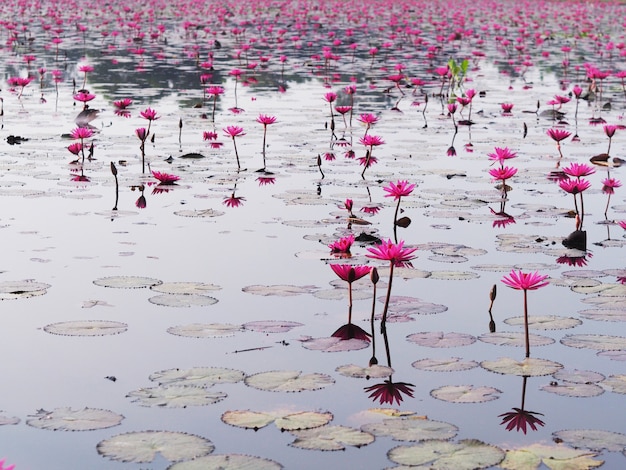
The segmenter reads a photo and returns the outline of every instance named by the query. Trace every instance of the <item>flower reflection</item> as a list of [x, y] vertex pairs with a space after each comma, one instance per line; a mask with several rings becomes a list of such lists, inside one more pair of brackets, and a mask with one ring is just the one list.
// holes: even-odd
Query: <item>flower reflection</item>
[[227, 206], [228, 207], [237, 207], [242, 206], [246, 198], [242, 197], [236, 197], [234, 191], [231, 196], [225, 199], [224, 198], [223, 204]]
[[512, 430], [521, 431], [525, 434], [527, 433], [527, 425], [534, 431], [538, 430], [537, 426], [544, 426], [545, 423], [534, 415], [544, 416], [542, 413], [528, 411], [518, 408], [513, 408], [513, 411], [501, 414], [497, 416], [503, 418], [501, 423], [502, 425], [507, 424], [506, 428], [507, 432]]
[[273, 184], [275, 183], [276, 179], [275, 177], [259, 177], [255, 180], [259, 182], [259, 186], [263, 186]]
[[590, 253], [585, 253], [582, 255], [576, 256], [564, 255], [557, 258], [557, 264], [562, 264], [577, 267], [582, 267], [587, 266], [588, 262], [587, 258], [591, 258], [593, 255]]
[[364, 340], [369, 342], [371, 335], [364, 330], [358, 326], [351, 323], [349, 323], [342, 326], [334, 332], [331, 336], [344, 340], [357, 339]]
[[403, 394], [413, 398], [413, 384], [402, 382], [394, 382], [390, 379], [386, 380], [379, 384], [377, 384], [364, 388], [367, 393], [370, 393], [369, 398], [372, 398], [374, 401], [378, 400], [381, 404], [387, 403], [392, 405], [395, 400], [399, 406], [404, 399]]
[[176, 175], [170, 174], [164, 172], [154, 171], [153, 169], [152, 174], [162, 185], [174, 185], [176, 181], [177, 181], [181, 178], [180, 177]]

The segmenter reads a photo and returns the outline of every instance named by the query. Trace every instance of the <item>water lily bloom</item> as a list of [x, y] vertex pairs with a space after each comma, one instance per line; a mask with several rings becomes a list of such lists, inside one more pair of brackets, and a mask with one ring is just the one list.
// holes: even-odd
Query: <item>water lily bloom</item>
[[113, 105], [119, 110], [123, 110], [125, 109], [133, 103], [132, 99], [128, 98], [124, 98], [120, 100], [118, 100], [113, 102]]
[[489, 170], [489, 174], [496, 180], [501, 180], [503, 181], [510, 178], [516, 174], [518, 170], [513, 167], [500, 167]]
[[352, 213], [353, 205], [353, 200], [348, 198], [348, 199], [345, 200], [344, 205], [345, 209], [349, 212]]
[[139, 139], [144, 143], [148, 136], [148, 132], [146, 128], [137, 128], [136, 130], [135, 128], [135, 133]]
[[456, 150], [454, 146], [450, 146], [447, 150], [446, 154], [450, 157], [456, 156], [457, 154]]
[[365, 255], [370, 258], [389, 261], [395, 266], [405, 266], [416, 257], [412, 255], [418, 248], [404, 248], [404, 241], [400, 240], [397, 244], [388, 239], [387, 241], [383, 241], [378, 245], [367, 248], [369, 254]]
[[95, 99], [96, 95], [85, 91], [80, 91], [72, 97], [74, 100], [79, 101], [85, 103], [94, 99]]
[[160, 116], [157, 116], [157, 112], [153, 109], [148, 107], [144, 111], [140, 112], [140, 116], [150, 121], [156, 120], [160, 118]]
[[276, 122], [277, 120], [275, 116], [260, 114], [256, 120], [258, 121], [256, 122], [263, 124], [264, 126], [272, 124]]
[[246, 135], [243, 128], [238, 126], [227, 126], [227, 127], [223, 129], [225, 136], [234, 138], [237, 137]]
[[347, 264], [330, 264], [331, 269], [337, 274], [339, 278], [351, 284], [353, 282], [360, 279], [366, 275], [370, 273], [371, 267], [367, 266], [355, 266]]
[[551, 138], [558, 143], [569, 137], [571, 133], [565, 130], [556, 128], [550, 128], [552, 129], [548, 129], [547, 134]]
[[457, 104], [455, 103], [449, 103], [447, 106], [448, 111], [450, 115], [452, 115], [456, 112], [457, 108]]
[[340, 253], [349, 254], [351, 246], [354, 242], [354, 235], [348, 235], [350, 236], [340, 238], [327, 246], [331, 249], [331, 253]]
[[505, 275], [501, 281], [506, 285], [517, 290], [535, 290], [550, 284], [544, 280], [549, 277], [546, 275], [542, 275], [537, 272], [531, 273], [523, 273], [521, 270], [517, 272], [513, 269], [507, 278]]
[[333, 92], [329, 92], [324, 95], [323, 99], [329, 103], [330, 103], [334, 102], [337, 98], [337, 94]]
[[176, 175], [170, 174], [163, 172], [156, 171], [152, 171], [152, 175], [162, 184], [167, 185], [171, 185], [173, 184], [180, 179], [180, 177]]
[[352, 106], [335, 106], [335, 110], [340, 114], [343, 115], [351, 111], [352, 110]]
[[387, 403], [393, 405], [394, 399], [399, 406], [403, 399], [402, 393], [412, 398], [413, 398], [413, 384], [402, 382], [392, 382], [390, 378], [382, 383], [363, 388], [368, 393], [370, 393], [369, 398], [372, 398], [375, 402], [377, 399], [381, 405]]
[[70, 134], [72, 138], [77, 139], [83, 139], [91, 137], [93, 135], [93, 131], [90, 129], [82, 127], [78, 127], [74, 129], [73, 129]]
[[580, 99], [583, 90], [579, 85], [575, 85], [572, 90], [573, 93], [576, 98], [576, 99]]
[[358, 326], [351, 323], [349, 323], [342, 326], [335, 331], [330, 337], [340, 338], [342, 340], [358, 339], [370, 342], [371, 335], [364, 330]]
[[567, 167], [563, 168], [563, 172], [568, 175], [574, 177], [588, 176], [595, 173], [595, 169], [591, 166], [586, 164], [582, 164], [573, 162]]
[[621, 181], [618, 180], [613, 178], [606, 178], [606, 179], [602, 181], [603, 187], [602, 186], [602, 191], [606, 194], [614, 194], [614, 189], [620, 187], [621, 187]]
[[84, 64], [85, 65], [80, 65], [78, 68], [79, 72], [87, 73], [90, 72], [94, 71], [94, 67], [93, 66]]
[[528, 425], [533, 431], [537, 431], [537, 426], [544, 426], [545, 423], [534, 415], [544, 416], [542, 413], [528, 411], [518, 408], [513, 408], [514, 411], [505, 413], [498, 416], [503, 418], [501, 424], [508, 423], [506, 429], [508, 432], [514, 429], [517, 431], [522, 431], [526, 435]]
[[410, 195], [416, 185], [415, 184], [411, 184], [406, 180], [400, 180], [396, 183], [390, 182], [389, 185], [382, 189], [388, 193], [384, 197], [394, 197], [394, 200], [398, 200], [401, 197]]
[[604, 131], [607, 137], [612, 138], [618, 128], [618, 126], [616, 125], [603, 125]]
[[237, 207], [242, 206], [246, 198], [242, 197], [236, 197], [234, 193], [229, 197], [225, 199], [224, 198], [223, 204], [227, 206], [228, 207]]
[[503, 112], [506, 113], [510, 113], [512, 110], [514, 106], [512, 103], [501, 103], [501, 107]]
[[502, 165], [504, 161], [508, 159], [514, 158], [518, 155], [516, 153], [511, 151], [508, 147], [503, 148], [495, 147], [494, 153], [488, 154], [490, 160], [498, 161]]
[[80, 153], [83, 148], [83, 144], [79, 143], [80, 142], [76, 142], [71, 144], [68, 146], [68, 149], [72, 154], [77, 155]]
[[583, 179], [565, 179], [560, 181], [559, 182], [559, 186], [565, 191], [571, 194], [577, 194], [581, 193], [590, 187], [591, 183], [587, 180]]
[[360, 116], [356, 119], [359, 121], [367, 125], [368, 125], [368, 127], [378, 122], [379, 118], [375, 115], [370, 113], [363, 113], [365, 114], [360, 114]]
[[4, 459], [0, 460], [0, 470], [14, 470], [15, 468], [15, 464], [10, 465], [5, 467], [5, 465], [4, 467], [6, 461], [7, 460]]
[[209, 86], [206, 90], [206, 95], [211, 95], [215, 97], [224, 93], [224, 88], [220, 86]]

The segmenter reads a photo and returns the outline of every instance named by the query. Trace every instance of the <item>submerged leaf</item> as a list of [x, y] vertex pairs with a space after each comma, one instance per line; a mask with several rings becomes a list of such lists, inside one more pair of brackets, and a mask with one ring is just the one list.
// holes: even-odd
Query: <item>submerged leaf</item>
[[168, 333], [179, 336], [199, 338], [206, 338], [232, 336], [237, 332], [243, 330], [243, 327], [239, 325], [213, 323], [208, 324], [193, 323], [193, 324], [170, 327], [167, 330]]
[[58, 408], [53, 411], [49, 412], [41, 410], [35, 415], [25, 421], [27, 425], [41, 429], [57, 431], [88, 431], [112, 427], [120, 424], [124, 417], [111, 411], [86, 407], [78, 410], [73, 410], [68, 406], [63, 408]]
[[167, 282], [158, 285], [154, 285], [150, 287], [151, 290], [165, 294], [171, 294], [175, 295], [184, 294], [188, 294], [205, 295], [210, 292], [222, 289], [221, 287], [213, 284], [209, 284], [198, 282]]
[[321, 338], [314, 338], [308, 339], [302, 342], [302, 346], [307, 349], [325, 352], [341, 352], [364, 349], [369, 346], [369, 342], [365, 340], [353, 338], [349, 339], [343, 339], [339, 337], [325, 337]]
[[265, 285], [253, 285], [242, 288], [242, 291], [251, 294], [265, 296], [280, 296], [285, 297], [306, 294], [310, 294], [319, 288], [312, 286], [304, 286], [282, 285], [275, 285], [271, 286]]
[[218, 300], [210, 296], [195, 294], [164, 294], [151, 297], [147, 300], [152, 304], [169, 307], [199, 307], [208, 306], [216, 304]]

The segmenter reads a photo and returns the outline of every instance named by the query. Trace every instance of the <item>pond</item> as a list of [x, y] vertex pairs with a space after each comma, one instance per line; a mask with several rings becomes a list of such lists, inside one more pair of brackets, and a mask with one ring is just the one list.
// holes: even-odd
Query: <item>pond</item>
[[608, 2], [542, 2], [541, 10], [509, 2], [450, 5], [446, 2], [236, 2], [202, 5], [182, 0], [176, 2], [83, 4], [57, 11], [54, 3], [20, 2], [3, 11], [0, 222], [5, 249], [0, 267], [1, 331], [0, 461], [17, 469], [368, 468], [554, 468], [555, 461], [577, 468], [624, 466], [626, 436], [624, 425], [626, 286], [626, 202], [621, 184], [626, 147], [623, 27], [626, 5]]

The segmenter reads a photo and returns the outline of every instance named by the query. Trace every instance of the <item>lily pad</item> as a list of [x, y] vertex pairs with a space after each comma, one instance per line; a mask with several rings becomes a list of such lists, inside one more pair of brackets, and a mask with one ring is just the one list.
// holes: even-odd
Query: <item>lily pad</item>
[[302, 346], [307, 349], [325, 352], [343, 352], [364, 349], [368, 347], [370, 343], [365, 340], [353, 338], [347, 340], [337, 337], [324, 337], [320, 338], [313, 338], [302, 341]]
[[601, 351], [626, 349], [626, 338], [619, 336], [602, 335], [594, 334], [581, 334], [577, 335], [568, 335], [561, 339], [561, 343], [567, 346], [577, 348], [584, 348], [597, 350]]
[[439, 440], [431, 440], [409, 446], [399, 446], [390, 450], [387, 455], [391, 461], [400, 465], [413, 466], [424, 466], [432, 470], [446, 470], [450, 469], [461, 470], [484, 469], [498, 464], [505, 458], [505, 452], [500, 448], [475, 440], [462, 440], [457, 443]]
[[110, 459], [123, 462], [144, 463], [152, 462], [160, 453], [163, 458], [174, 462], [192, 459], [210, 454], [214, 451], [214, 445], [207, 439], [197, 436], [180, 432], [158, 431], [144, 431], [120, 434], [100, 442], [96, 447], [99, 454]]
[[279, 470], [284, 467], [275, 461], [258, 457], [238, 454], [222, 454], [218, 455], [210, 455], [201, 457], [188, 461], [175, 463], [166, 470]]
[[507, 451], [505, 460], [498, 466], [506, 470], [535, 470], [539, 468], [542, 463], [551, 470], [587, 470], [601, 466], [604, 462], [600, 460], [593, 460], [598, 454], [594, 452], [579, 450], [564, 446], [550, 446], [538, 443], [534, 443], [530, 445], [522, 448]]
[[218, 300], [210, 296], [194, 294], [164, 294], [151, 297], [147, 300], [152, 304], [169, 307], [198, 307], [209, 306], [217, 303]]
[[199, 323], [193, 323], [193, 324], [170, 327], [167, 330], [168, 333], [179, 336], [199, 338], [207, 338], [233, 336], [235, 333], [244, 330], [241, 325], [224, 324], [214, 323], [209, 324]]
[[596, 383], [605, 380], [605, 376], [599, 373], [593, 371], [583, 370], [579, 370], [561, 369], [553, 375], [555, 379], [559, 380], [563, 380], [568, 382], [581, 384], [592, 383]]
[[418, 416], [410, 416], [401, 418], [385, 419], [379, 423], [370, 423], [362, 426], [361, 430], [368, 432], [378, 437], [383, 436], [389, 436], [398, 441], [411, 441], [415, 442], [433, 439], [448, 440], [454, 438], [457, 434], [459, 429], [455, 426], [448, 423], [426, 419]]
[[527, 358], [521, 361], [506, 357], [491, 361], [482, 361], [480, 366], [487, 370], [500, 374], [522, 376], [540, 376], [551, 375], [563, 367], [561, 364], [549, 360], [533, 358]]
[[446, 280], [468, 280], [480, 278], [478, 274], [472, 272], [454, 271], [432, 271], [430, 277], [431, 279]]
[[89, 408], [74, 410], [69, 407], [58, 408], [53, 411], [39, 410], [37, 413], [26, 420], [26, 424], [36, 428], [57, 431], [88, 431], [109, 428], [120, 424], [125, 417], [108, 410]]
[[244, 329], [258, 332], [267, 333], [281, 333], [290, 331], [294, 328], [299, 327], [304, 325], [301, 323], [291, 321], [269, 320], [259, 321], [248, 322], [242, 325]]
[[245, 380], [246, 385], [261, 390], [277, 392], [297, 392], [318, 390], [335, 383], [329, 375], [317, 373], [303, 374], [299, 371], [270, 371], [247, 376]]
[[613, 375], [606, 379], [602, 384], [609, 388], [611, 392], [622, 394], [626, 394], [626, 375], [622, 374]]
[[616, 452], [620, 452], [626, 448], [626, 435], [621, 433], [601, 430], [587, 429], [581, 429], [577, 430], [562, 430], [553, 433], [553, 436], [559, 439], [572, 447], [582, 449], [587, 449], [595, 451], [599, 451], [606, 450]]
[[[503, 346], [525, 347], [525, 336], [523, 332], [496, 332], [494, 333], [487, 333], [478, 337], [478, 339], [485, 343]], [[530, 346], [543, 346], [551, 344], [555, 342], [552, 338], [534, 334], [529, 334], [529, 342]]]
[[407, 336], [407, 340], [422, 346], [440, 348], [457, 347], [466, 346], [472, 344], [476, 341], [476, 337], [467, 334], [450, 332], [452, 333], [434, 332], [421, 332], [419, 333], [415, 333]]
[[265, 296], [274, 296], [287, 297], [313, 293], [314, 291], [318, 289], [316, 286], [305, 286], [283, 285], [253, 285], [242, 288], [242, 291], [251, 294]]
[[210, 292], [222, 289], [221, 287], [216, 285], [197, 282], [167, 282], [157, 285], [150, 286], [150, 289], [160, 293], [177, 295], [184, 294], [188, 294], [205, 295]]
[[352, 364], [348, 365], [340, 366], [335, 369], [339, 374], [347, 377], [360, 378], [382, 378], [393, 374], [394, 370], [389, 367], [376, 364], [368, 367], [364, 367]]
[[262, 428], [274, 422], [277, 427], [282, 431], [291, 431], [315, 428], [321, 426], [328, 424], [333, 418], [332, 413], [328, 412], [323, 413], [319, 412], [312, 412], [308, 411], [295, 413], [291, 412], [257, 412], [256, 411], [226, 411], [222, 416], [222, 421], [227, 424], [238, 427], [257, 430]]
[[296, 438], [289, 446], [310, 450], [331, 451], [345, 450], [347, 446], [361, 447], [374, 442], [375, 438], [372, 434], [348, 427], [344, 426], [323, 426], [318, 428], [291, 432]]
[[477, 367], [479, 365], [477, 362], [470, 360], [464, 360], [458, 357], [453, 357], [451, 358], [442, 358], [424, 359], [413, 362], [412, 365], [416, 369], [439, 372], [451, 372], [467, 370]]
[[214, 367], [196, 367], [188, 369], [169, 369], [154, 373], [150, 375], [149, 379], [162, 385], [169, 385], [174, 384], [187, 386], [210, 387], [216, 384], [225, 383], [236, 383], [242, 381], [245, 376], [244, 372], [233, 369]]
[[19, 423], [20, 419], [16, 417], [12, 417], [3, 415], [0, 415], [0, 426], [7, 425], [14, 425]]
[[185, 408], [188, 406], [202, 406], [216, 403], [227, 397], [227, 394], [220, 392], [210, 392], [202, 387], [179, 385], [161, 385], [161, 386], [149, 388], [142, 388], [128, 393], [126, 396], [132, 398], [132, 402], [144, 406], [150, 407], [155, 406], [165, 408]]
[[[395, 314], [402, 315], [410, 315], [419, 314], [426, 315], [442, 313], [449, 309], [444, 305], [430, 303], [418, 298], [402, 296], [395, 296], [390, 298], [389, 310]], [[382, 302], [384, 302], [386, 298], [382, 297], [378, 299]]]
[[626, 310], [620, 309], [589, 309], [578, 312], [581, 317], [592, 320], [601, 321], [621, 322], [626, 321]]
[[467, 385], [447, 385], [431, 391], [430, 395], [434, 398], [444, 401], [454, 403], [480, 403], [490, 401], [497, 399], [502, 392], [499, 390], [492, 387]]
[[608, 350], [610, 351], [601, 351], [596, 354], [600, 357], [606, 357], [612, 360], [621, 361], [626, 361], [626, 350], [612, 350], [614, 351]]
[[100, 336], [120, 334], [128, 330], [128, 325], [120, 322], [100, 320], [80, 320], [78, 321], [72, 321], [56, 323], [44, 326], [43, 330], [51, 334], [71, 336]]
[[97, 279], [92, 282], [98, 286], [112, 288], [124, 288], [128, 289], [135, 288], [145, 288], [161, 284], [161, 280], [146, 277], [132, 276], [114, 276]]
[[33, 297], [43, 295], [47, 293], [47, 289], [51, 287], [49, 284], [42, 283], [29, 280], [23, 281], [8, 281], [0, 282], [0, 300], [13, 300]]
[[208, 208], [210, 209], [198, 210], [184, 210], [174, 211], [174, 214], [178, 216], [185, 217], [210, 218], [214, 217], [223, 216], [225, 212]]
[[592, 397], [600, 395], [604, 393], [604, 389], [596, 384], [591, 384], [562, 382], [555, 385], [550, 384], [540, 387], [541, 390], [561, 396], [578, 397]]
[[[531, 315], [528, 317], [529, 329], [544, 330], [556, 330], [573, 328], [583, 323], [579, 320], [571, 317], [565, 317], [553, 315], [535, 316]], [[511, 326], [524, 326], [524, 319], [523, 315], [518, 317], [513, 317], [505, 319], [503, 322]]]

